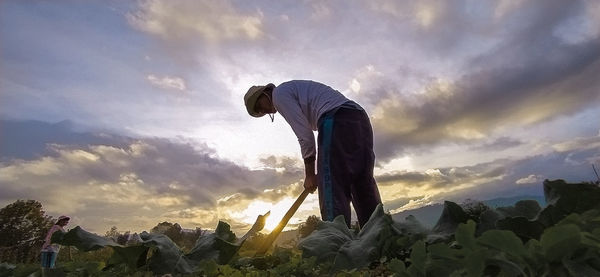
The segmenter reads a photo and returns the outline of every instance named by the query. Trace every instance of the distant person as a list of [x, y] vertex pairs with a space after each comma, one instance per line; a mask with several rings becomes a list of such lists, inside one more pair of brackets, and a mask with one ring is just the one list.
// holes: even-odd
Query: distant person
[[65, 232], [64, 228], [69, 222], [70, 218], [66, 216], [62, 215], [58, 219], [56, 223], [51, 228], [48, 232], [45, 238], [45, 241], [42, 247], [41, 254], [41, 264], [43, 269], [51, 268], [55, 268], [55, 263], [58, 253], [60, 250], [60, 245], [51, 243], [51, 239], [53, 234], [58, 231]]
[[[278, 85], [252, 86], [243, 97], [247, 111], [252, 117], [261, 117], [267, 114], [274, 120], [274, 113], [279, 112], [291, 127], [298, 139], [305, 167], [304, 188], [312, 193], [318, 188], [321, 216], [324, 221], [332, 221], [337, 215], [343, 215], [349, 227], [351, 214], [350, 203], [354, 206], [360, 226], [364, 226], [375, 209], [377, 205], [381, 203], [380, 196], [373, 174], [375, 156], [373, 150], [373, 132], [368, 115], [360, 105], [348, 99], [339, 92], [324, 84], [308, 80], [292, 80]], [[313, 132], [318, 130], [318, 156]], [[315, 174], [315, 162], [316, 158], [318, 168]]]

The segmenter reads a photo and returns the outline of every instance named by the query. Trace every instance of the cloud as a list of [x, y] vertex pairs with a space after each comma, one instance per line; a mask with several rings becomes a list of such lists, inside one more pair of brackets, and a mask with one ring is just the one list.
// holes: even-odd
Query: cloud
[[[382, 99], [377, 105], [373, 122], [376, 133], [376, 147], [379, 158], [388, 159], [410, 147], [429, 145], [448, 142], [474, 142], [485, 138], [493, 131], [509, 126], [527, 126], [548, 121], [567, 114], [574, 114], [594, 106], [600, 99], [596, 89], [600, 84], [596, 76], [600, 69], [600, 38], [576, 46], [560, 44], [557, 40], [544, 49], [551, 58], [541, 60], [529, 58], [542, 47], [533, 43], [519, 47], [523, 53], [514, 53], [517, 57], [512, 61], [510, 55], [494, 52], [479, 58], [478, 66], [490, 65], [486, 68], [465, 75], [454, 82], [434, 82], [419, 94], [407, 95], [399, 92], [389, 93], [382, 89], [377, 93], [381, 95], [393, 95]], [[507, 63], [500, 65], [486, 62], [486, 58], [494, 61], [496, 56], [502, 56]], [[516, 47], [513, 43], [505, 49], [497, 50], [503, 52]]]
[[326, 4], [327, 3], [321, 2], [314, 2], [314, 0], [311, 4], [313, 11], [311, 15], [311, 19], [316, 20], [318, 20], [330, 17], [332, 12], [331, 11], [331, 7]]
[[467, 199], [485, 200], [500, 197], [508, 197], [524, 195], [543, 195], [542, 183], [544, 179], [561, 179], [575, 183], [585, 181], [596, 180], [590, 164], [599, 162], [600, 147], [589, 148], [583, 147], [566, 152], [555, 152], [523, 158], [505, 159], [470, 166], [441, 168], [419, 171], [405, 171], [381, 175], [376, 178], [380, 186], [380, 191], [387, 191], [382, 196], [389, 199], [384, 203], [391, 203], [397, 211], [413, 208], [446, 200], [461, 202]]
[[264, 189], [262, 191], [249, 188], [241, 189], [233, 194], [225, 196], [217, 200], [219, 206], [224, 208], [234, 206], [247, 206], [250, 202], [257, 201], [262, 201], [274, 203], [280, 201], [285, 198], [296, 198], [303, 190], [303, 183], [299, 182], [289, 184], [274, 186], [272, 188]]
[[[79, 218], [79, 222], [92, 230], [101, 231], [109, 227], [106, 222], [119, 222], [118, 227], [133, 230], [148, 229], [161, 220], [180, 219], [179, 223], [186, 226], [200, 224], [204, 228], [215, 228], [218, 219], [229, 218], [229, 211], [243, 210], [248, 201], [236, 203], [233, 199], [225, 202], [217, 200], [229, 195], [242, 195], [244, 200], [260, 199], [275, 201], [296, 192], [301, 173], [290, 173], [284, 169], [279, 172], [272, 169], [254, 170], [217, 157], [214, 150], [205, 145], [158, 138], [133, 138], [104, 135], [106, 144], [96, 144], [96, 135], [81, 133], [74, 137], [81, 139], [71, 144], [54, 143], [50, 134], [62, 133], [58, 138], [67, 137], [69, 132], [58, 125], [48, 124], [49, 130], [43, 137], [48, 139], [44, 156], [35, 155], [27, 160], [13, 157], [0, 162], [0, 203], [7, 204], [15, 199], [35, 199], [41, 202], [50, 213], [67, 213]], [[27, 125], [40, 123], [23, 122], [8, 124], [18, 129], [28, 130]], [[205, 216], [209, 211], [215, 212], [215, 216]], [[274, 184], [279, 184], [281, 188], [273, 189]], [[25, 148], [28, 141], [21, 141]], [[111, 220], [105, 221], [108, 214]], [[192, 217], [201, 214], [202, 218]], [[97, 212], [100, 206], [103, 212]]]
[[[381, 43], [378, 51], [385, 54], [387, 61], [378, 61], [373, 55], [370, 62], [361, 65], [347, 81], [349, 94], [359, 101], [371, 114], [374, 127], [377, 157], [382, 161], [389, 161], [400, 154], [418, 151], [440, 145], [478, 143], [492, 139], [492, 133], [521, 127], [532, 126], [586, 110], [600, 100], [596, 89], [600, 84], [595, 76], [600, 69], [600, 37], [591, 35], [575, 43], [566, 43], [562, 37], [556, 35], [555, 29], [571, 18], [592, 18], [588, 9], [576, 2], [550, 1], [543, 5], [536, 1], [462, 3], [450, 5], [436, 1], [401, 2], [381, 0], [368, 2], [368, 15], [379, 14], [378, 22], [385, 22], [385, 29], [376, 24], [371, 29], [383, 32], [392, 32], [405, 39], [396, 42], [393, 37]], [[394, 42], [395, 51], [387, 48], [389, 42]], [[362, 37], [367, 43], [378, 39]], [[518, 143], [514, 141], [508, 146], [513, 147]], [[355, 47], [350, 42], [346, 49]], [[371, 17], [365, 15], [364, 20], [369, 21]]]
[[557, 143], [551, 147], [559, 152], [563, 152], [570, 151], [578, 149], [592, 149], [600, 147], [600, 135], [595, 137], [580, 137], [574, 138], [570, 140], [558, 143]]
[[270, 156], [258, 159], [265, 166], [269, 168], [275, 169], [279, 171], [283, 171], [294, 174], [303, 173], [304, 168], [301, 166], [302, 162], [299, 158], [295, 157], [285, 156], [278, 156], [270, 155]]
[[164, 89], [172, 89], [181, 91], [185, 91], [186, 90], [186, 86], [185, 82], [182, 78], [178, 77], [172, 77], [168, 76], [158, 77], [152, 74], [151, 74], [147, 76], [147, 79], [151, 84]]
[[190, 42], [200, 39], [209, 42], [219, 42], [227, 40], [255, 40], [263, 35], [261, 14], [256, 12], [246, 13], [241, 12], [229, 1], [172, 1], [151, 0], [140, 2], [138, 11], [127, 14], [127, 20], [131, 25], [140, 30], [160, 37], [166, 40], [172, 39]]
[[472, 150], [477, 151], [498, 151], [519, 146], [524, 144], [524, 142], [520, 140], [512, 138], [505, 136], [504, 136], [478, 146], [472, 147]]
[[436, 190], [443, 190], [454, 187], [463, 186], [468, 186], [473, 187], [478, 184], [488, 183], [493, 180], [504, 178], [507, 173], [502, 161], [496, 161], [492, 163], [479, 164], [475, 166], [429, 169], [422, 172], [413, 172], [404, 171], [393, 173], [389, 173], [377, 176], [376, 180], [380, 186], [400, 186], [427, 191]]
[[75, 145], [83, 147], [88, 144], [96, 144], [109, 145], [117, 147], [124, 147], [131, 141], [127, 138], [100, 132], [93, 133], [80, 131], [81, 127], [67, 120], [52, 124], [41, 121], [26, 121], [0, 120], [0, 134], [2, 134], [2, 139], [0, 139], [0, 161], [4, 161], [12, 159], [23, 159], [28, 160], [52, 154], [48, 143], [71, 145]]
[[[445, 16], [452, 15], [453, 13], [444, 11], [453, 10], [449, 5], [444, 2], [434, 1], [405, 2], [401, 2], [385, 0], [379, 0], [375, 1], [369, 1], [369, 8], [379, 13], [390, 15], [398, 19], [414, 25], [423, 29], [427, 29], [435, 27], [441, 27], [439, 22], [443, 20]], [[451, 22], [456, 20], [447, 20]]]
[[534, 175], [532, 174], [528, 176], [517, 180], [515, 183], [518, 184], [531, 184], [538, 183], [538, 184], [543, 180], [543, 176], [539, 175]]
[[401, 197], [390, 201], [386, 201], [385, 204], [385, 209], [389, 211], [392, 211], [396, 210], [401, 207], [407, 207], [408, 204], [411, 204], [423, 199], [420, 197]]
[[185, 224], [195, 226], [205, 226], [205, 228], [214, 228], [213, 224], [222, 218], [219, 218], [219, 213], [214, 210], [203, 209], [199, 208], [182, 208], [184, 209], [168, 211], [162, 215], [163, 218], [167, 218], [174, 222], [185, 222]]

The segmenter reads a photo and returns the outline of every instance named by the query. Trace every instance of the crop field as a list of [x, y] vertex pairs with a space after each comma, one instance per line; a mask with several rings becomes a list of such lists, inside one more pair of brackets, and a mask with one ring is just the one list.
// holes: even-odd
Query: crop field
[[[568, 184], [561, 180], [551, 181], [546, 180], [543, 185], [547, 206], [542, 207], [534, 200], [523, 200], [510, 207], [491, 208], [479, 203], [459, 205], [448, 201], [444, 202], [444, 209], [436, 225], [431, 229], [424, 228], [412, 215], [400, 222], [396, 221], [379, 206], [365, 226], [359, 231], [347, 227], [341, 216], [330, 222], [319, 222], [312, 233], [302, 239], [292, 248], [275, 247], [265, 255], [254, 256], [257, 234], [239, 239], [231, 231], [228, 223], [220, 222], [213, 233], [201, 235], [191, 250], [183, 250], [164, 234], [142, 233], [139, 242], [125, 246], [77, 227], [64, 234], [54, 235], [53, 241], [76, 248], [83, 253], [104, 253], [105, 259], [97, 260], [62, 262], [48, 275], [55, 276], [600, 276], [600, 187], [597, 183]], [[4, 264], [0, 264], [0, 276], [39, 276], [40, 270], [37, 264]]]

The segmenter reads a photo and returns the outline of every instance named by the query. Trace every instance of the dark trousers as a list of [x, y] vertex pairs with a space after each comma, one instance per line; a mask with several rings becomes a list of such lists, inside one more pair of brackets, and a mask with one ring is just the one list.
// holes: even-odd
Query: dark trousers
[[55, 263], [57, 256], [58, 253], [57, 252], [47, 251], [42, 251], [41, 254], [41, 264], [43, 268], [53, 268], [55, 267]]
[[319, 119], [318, 146], [318, 187], [320, 207], [322, 219], [326, 221], [331, 221], [339, 215], [343, 215], [349, 228], [350, 226], [351, 214], [350, 203], [352, 203], [357, 215], [360, 226], [364, 226], [377, 206], [381, 201], [379, 192], [373, 174], [375, 156], [373, 150], [373, 133], [369, 118], [365, 111], [361, 109], [343, 107], [325, 114]]

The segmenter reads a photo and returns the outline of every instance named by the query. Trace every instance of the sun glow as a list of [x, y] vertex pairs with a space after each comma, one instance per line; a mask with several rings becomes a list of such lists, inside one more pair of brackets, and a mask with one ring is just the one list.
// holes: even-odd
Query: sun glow
[[243, 221], [249, 224], [253, 224], [255, 222], [258, 215], [262, 215], [270, 211], [270, 215], [267, 219], [263, 231], [269, 232], [273, 230], [277, 225], [292, 205], [293, 205], [294, 199], [287, 197], [276, 203], [271, 203], [265, 202], [261, 200], [254, 201], [250, 203], [246, 209], [240, 212], [245, 217]]

